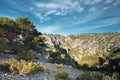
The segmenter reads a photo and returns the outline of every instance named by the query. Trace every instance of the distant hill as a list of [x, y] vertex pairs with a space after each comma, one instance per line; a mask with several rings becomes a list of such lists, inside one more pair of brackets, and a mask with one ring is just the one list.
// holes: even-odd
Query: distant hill
[[[53, 51], [58, 51], [58, 50], [60, 51], [59, 48], [65, 49], [67, 54], [75, 61], [81, 66], [86, 65], [90, 67], [93, 67], [94, 65], [98, 65], [102, 64], [103, 65], [107, 63], [106, 61], [109, 60], [113, 59], [120, 58], [120, 33], [114, 32], [116, 33], [105, 33], [97, 34], [99, 33], [86, 34], [82, 34], [72, 35], [65, 37], [61, 35], [51, 35], [53, 34], [46, 35], [47, 37], [48, 42], [47, 44], [49, 45], [49, 49]], [[63, 53], [65, 52], [60, 52], [62, 53]], [[109, 64], [110, 63], [106, 64], [109, 65]], [[101, 61], [99, 60], [102, 59]], [[58, 46], [60, 47], [57, 47]]]

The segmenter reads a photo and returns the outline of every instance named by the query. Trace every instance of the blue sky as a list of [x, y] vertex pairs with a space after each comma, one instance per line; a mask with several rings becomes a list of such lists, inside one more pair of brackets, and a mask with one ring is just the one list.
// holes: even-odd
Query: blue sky
[[17, 17], [22, 16], [28, 17], [34, 24], [38, 30], [39, 31], [45, 33], [49, 33], [67, 35], [72, 34], [89, 33], [93, 33], [112, 32], [116, 32], [120, 31], [120, 0], [0, 0], [0, 16], [7, 16], [14, 19]]

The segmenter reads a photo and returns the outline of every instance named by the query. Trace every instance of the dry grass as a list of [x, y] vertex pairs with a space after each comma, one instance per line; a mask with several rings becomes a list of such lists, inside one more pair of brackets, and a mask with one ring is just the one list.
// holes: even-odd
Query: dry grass
[[29, 61], [21, 60], [19, 61], [15, 59], [11, 59], [9, 60], [4, 60], [0, 63], [2, 67], [3, 66], [6, 67], [8, 70], [14, 73], [27, 74], [35, 73], [36, 72], [41, 71], [45, 72], [50, 73], [50, 69], [47, 69], [49, 68], [43, 65], [35, 63], [37, 62]]
[[56, 64], [57, 68], [59, 69], [63, 68], [63, 64]]

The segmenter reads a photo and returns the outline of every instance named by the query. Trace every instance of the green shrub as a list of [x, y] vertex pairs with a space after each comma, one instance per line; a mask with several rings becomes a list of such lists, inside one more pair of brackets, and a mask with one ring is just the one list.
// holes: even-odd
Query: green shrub
[[58, 53], [56, 52], [51, 52], [50, 55], [51, 58], [55, 58], [58, 57]]
[[32, 52], [32, 50], [27, 50], [29, 51], [23, 51], [20, 53], [18, 53], [18, 57], [19, 61], [21, 59], [27, 60], [28, 61], [33, 60], [37, 57], [35, 53]]
[[55, 80], [57, 80], [61, 79], [66, 80], [68, 77], [69, 73], [64, 71], [65, 72], [57, 72], [55, 75]]
[[42, 71], [50, 74], [50, 69], [48, 67], [41, 64], [39, 64], [39, 69]]
[[47, 71], [51, 72], [50, 71], [47, 67], [40, 64], [35, 63], [37, 62], [29, 61], [21, 60], [19, 61], [15, 59], [10, 59], [12, 60], [3, 60], [1, 63], [2, 66], [4, 66], [12, 72], [14, 73], [27, 74], [35, 73], [35, 72], [40, 71], [49, 72]]
[[120, 74], [116, 72], [115, 71], [112, 75], [112, 80], [120, 80]]
[[57, 68], [59, 69], [63, 68], [63, 64], [56, 64]]
[[[56, 63], [60, 64], [61, 63], [65, 63], [65, 59], [61, 58], [61, 54], [60, 54], [56, 52], [52, 52], [51, 51], [50, 56], [49, 62], [54, 63]], [[65, 56], [65, 55], [64, 54], [64, 56]]]
[[83, 72], [74, 80], [90, 80], [91, 77], [89, 77], [89, 73], [85, 72]]
[[95, 72], [83, 72], [74, 80], [111, 80], [111, 78], [110, 77], [98, 72], [94, 71]]
[[10, 72], [10, 71], [8, 67], [10, 66], [6, 64], [7, 65], [4, 65], [0, 64], [0, 71]]
[[112, 80], [112, 78], [108, 76], [103, 76], [103, 80]]
[[89, 66], [90, 67], [95, 65], [99, 63], [99, 59], [98, 56], [94, 55], [84, 55], [80, 60], [78, 63], [81, 67], [82, 66], [85, 64]]

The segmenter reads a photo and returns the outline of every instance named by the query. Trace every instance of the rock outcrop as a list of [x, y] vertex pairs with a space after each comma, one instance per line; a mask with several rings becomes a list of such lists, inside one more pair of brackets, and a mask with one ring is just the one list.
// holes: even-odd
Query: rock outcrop
[[84, 55], [96, 55], [100, 57], [106, 57], [116, 52], [120, 52], [119, 50], [120, 46], [120, 33], [106, 33], [98, 34], [92, 33], [90, 34], [86, 34], [72, 35], [65, 37], [66, 36], [56, 35], [46, 35], [47, 37], [47, 39], [45, 43], [48, 45], [48, 50], [51, 51], [58, 51], [60, 53], [64, 53], [69, 56], [70, 56], [70, 58], [77, 62], [80, 61], [81, 57]]

